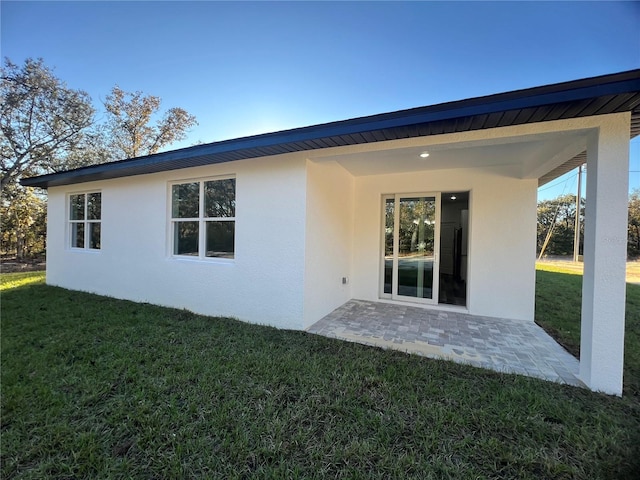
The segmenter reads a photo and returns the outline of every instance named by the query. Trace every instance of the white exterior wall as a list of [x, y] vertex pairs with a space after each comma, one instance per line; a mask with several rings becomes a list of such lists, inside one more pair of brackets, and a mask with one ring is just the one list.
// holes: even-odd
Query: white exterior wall
[[[527, 320], [533, 320], [535, 283], [535, 246], [536, 180], [522, 180], [503, 169], [422, 171], [403, 174], [354, 177], [336, 162], [313, 162], [294, 155], [252, 160], [49, 189], [48, 251], [47, 282], [54, 285], [126, 299], [186, 309], [202, 314], [231, 316], [250, 322], [303, 330], [351, 298], [378, 300], [381, 239], [381, 195], [390, 193], [419, 192], [470, 191], [469, 220], [468, 311], [473, 314]], [[203, 178], [219, 175], [236, 175], [236, 257], [233, 262], [172, 257], [170, 253], [169, 182]], [[102, 249], [98, 252], [73, 250], [68, 247], [67, 194], [102, 190]], [[348, 284], [342, 285], [342, 277], [348, 277]]]
[[354, 275], [352, 289], [354, 299], [375, 300], [379, 299], [380, 265], [381, 259], [382, 195], [402, 193], [470, 191], [469, 210], [469, 227], [468, 286], [467, 307], [470, 314], [532, 321], [534, 314], [535, 288], [535, 257], [537, 180], [524, 180], [517, 178], [506, 168], [478, 170], [443, 170], [357, 177], [355, 185]]
[[[202, 314], [232, 316], [246, 321], [295, 329], [303, 328], [303, 306], [305, 223], [306, 162], [302, 156], [288, 156], [236, 162], [55, 188], [49, 188], [47, 282], [53, 285], [131, 300], [187, 309]], [[234, 261], [173, 258], [170, 253], [169, 182], [210, 177], [220, 175], [236, 175], [236, 240]], [[68, 247], [68, 193], [102, 191], [102, 249], [98, 251], [79, 251]]]
[[[374, 150], [419, 146], [416, 142], [464, 143], [468, 146], [486, 140], [501, 146], [514, 139], [531, 140], [526, 136], [560, 132], [574, 133], [571, 145], [590, 132], [596, 131], [609, 115], [511, 127], [306, 152], [53, 188], [49, 189], [48, 283], [64, 287], [192, 310], [204, 314], [233, 316], [242, 320], [302, 330], [351, 298], [379, 300], [381, 251], [381, 195], [398, 193], [470, 191], [467, 311], [472, 314], [532, 321], [534, 316], [537, 177], [561, 161], [560, 157], [547, 160], [543, 150], [537, 158], [514, 156], [513, 161], [494, 166], [429, 170], [353, 176], [344, 157]], [[237, 184], [236, 257], [233, 262], [172, 257], [170, 253], [169, 216], [169, 181], [201, 179], [220, 175], [235, 175]], [[67, 194], [102, 190], [102, 251], [72, 251], [68, 246]], [[473, 166], [474, 152], [466, 149], [465, 164]], [[341, 284], [342, 277], [349, 277], [348, 285]]]
[[[304, 326], [308, 327], [347, 301], [351, 298], [351, 290], [353, 234], [353, 209], [354, 177], [336, 162], [317, 163], [307, 162], [307, 185], [305, 287]], [[349, 280], [347, 284], [342, 283], [343, 276]]]

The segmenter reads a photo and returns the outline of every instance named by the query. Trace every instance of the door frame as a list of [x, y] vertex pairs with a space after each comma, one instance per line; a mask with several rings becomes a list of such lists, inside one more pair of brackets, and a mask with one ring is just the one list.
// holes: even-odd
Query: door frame
[[[439, 304], [439, 282], [440, 244], [441, 204], [441, 192], [408, 192], [406, 193], [383, 194], [381, 198], [381, 226], [380, 231], [381, 239], [379, 281], [379, 297], [396, 301], [434, 305]], [[406, 296], [397, 294], [398, 274], [399, 230], [399, 217], [400, 213], [399, 202], [401, 198], [414, 198], [416, 197], [433, 197], [435, 201], [434, 249], [434, 257], [432, 273], [432, 293], [431, 298], [423, 298]], [[392, 267], [391, 293], [384, 293], [385, 281], [385, 268], [386, 258], [385, 254], [386, 202], [390, 199], [394, 199], [394, 213]]]

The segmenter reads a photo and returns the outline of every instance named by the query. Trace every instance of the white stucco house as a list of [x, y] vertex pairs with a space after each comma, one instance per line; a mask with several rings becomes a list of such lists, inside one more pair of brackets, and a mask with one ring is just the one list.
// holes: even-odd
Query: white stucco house
[[204, 314], [232, 316], [244, 321], [303, 330], [350, 299], [418, 304], [426, 308], [459, 310], [474, 315], [534, 321], [537, 188], [586, 160], [588, 170], [580, 376], [591, 389], [621, 394], [624, 329], [629, 140], [640, 132], [640, 69], [610, 75], [197, 146], [85, 168], [24, 179], [22, 185], [48, 188], [47, 284], [185, 309]]

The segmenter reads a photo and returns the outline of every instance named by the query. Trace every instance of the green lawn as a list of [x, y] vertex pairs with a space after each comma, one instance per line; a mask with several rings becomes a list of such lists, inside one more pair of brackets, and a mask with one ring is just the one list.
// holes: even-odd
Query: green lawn
[[123, 301], [46, 286], [41, 274], [6, 274], [0, 278], [2, 285], [2, 373], [1, 478], [395, 478], [448, 479], [470, 478], [591, 479], [632, 478], [640, 469], [640, 402], [636, 396], [614, 398], [581, 389], [358, 345], [296, 332], [245, 324], [231, 319], [202, 317], [188, 312]]
[[[551, 264], [542, 264], [537, 267], [536, 310], [536, 322], [542, 326], [575, 356], [579, 359], [580, 343], [580, 319], [582, 275]], [[634, 396], [640, 401], [640, 285], [627, 284], [626, 304], [625, 353], [624, 384], [624, 394]]]

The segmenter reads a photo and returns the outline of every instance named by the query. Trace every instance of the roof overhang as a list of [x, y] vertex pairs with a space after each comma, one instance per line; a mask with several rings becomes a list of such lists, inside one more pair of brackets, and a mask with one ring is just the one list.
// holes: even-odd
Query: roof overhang
[[[200, 145], [156, 154], [23, 179], [21, 185], [41, 188], [117, 178], [296, 152], [462, 132], [614, 113], [631, 112], [630, 138], [640, 134], [640, 69], [631, 71], [434, 105], [341, 121]], [[541, 184], [570, 169], [570, 161], [540, 179]]]

